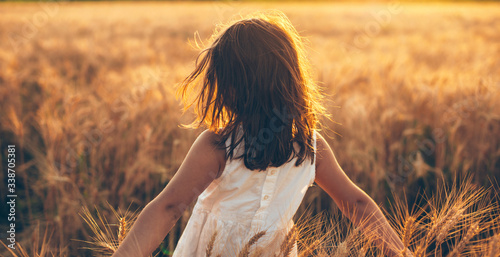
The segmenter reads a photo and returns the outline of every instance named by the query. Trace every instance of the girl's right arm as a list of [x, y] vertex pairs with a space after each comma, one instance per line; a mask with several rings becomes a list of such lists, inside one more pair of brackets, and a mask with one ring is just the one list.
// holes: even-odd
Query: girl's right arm
[[144, 257], [148, 256], [155, 250], [190, 203], [197, 198], [202, 191], [215, 179], [224, 168], [225, 162], [225, 150], [217, 148], [214, 143], [216, 136], [213, 132], [204, 131], [193, 144], [181, 166], [177, 172], [161, 193], [146, 206], [138, 217], [127, 236], [112, 257]]
[[[396, 232], [394, 231], [377, 205], [368, 195], [351, 181], [340, 167], [331, 149], [328, 144], [322, 136], [318, 134], [317, 146], [316, 169], [316, 177], [315, 182], [324, 190], [329, 194], [343, 213], [357, 226], [362, 227], [366, 235], [375, 237], [375, 241], [384, 251], [388, 256], [401, 256], [404, 246]], [[413, 256], [408, 251], [408, 256]]]

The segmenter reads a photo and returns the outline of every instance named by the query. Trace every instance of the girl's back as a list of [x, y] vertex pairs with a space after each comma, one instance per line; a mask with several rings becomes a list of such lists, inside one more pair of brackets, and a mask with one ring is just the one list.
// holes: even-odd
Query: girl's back
[[[256, 234], [265, 232], [249, 250], [253, 253], [263, 250], [261, 256], [276, 256], [279, 252], [281, 243], [293, 225], [292, 219], [308, 188], [314, 182], [315, 174], [315, 162], [306, 161], [297, 167], [293, 160], [279, 167], [272, 167], [260, 172], [248, 170], [242, 159], [227, 160], [223, 174], [213, 181], [204, 192], [200, 194], [189, 221], [178, 244], [174, 253], [174, 257], [183, 256], [204, 256], [212, 238], [216, 232], [212, 256], [237, 256], [247, 242]], [[244, 146], [240, 144], [236, 150], [235, 154], [241, 154]], [[290, 256], [296, 256], [296, 246], [295, 246]], [[230, 138], [225, 145], [230, 146]]]

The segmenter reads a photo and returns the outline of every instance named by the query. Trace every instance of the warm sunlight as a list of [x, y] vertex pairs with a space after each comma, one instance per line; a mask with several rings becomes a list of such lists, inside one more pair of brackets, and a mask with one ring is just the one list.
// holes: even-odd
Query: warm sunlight
[[[202, 200], [218, 181], [229, 191], [246, 189], [263, 195], [254, 201], [242, 197], [242, 208], [258, 216], [267, 202], [271, 208], [289, 203], [278, 195], [294, 196], [298, 207], [292, 219], [297, 224], [280, 236], [278, 256], [383, 256], [389, 252], [409, 256], [500, 256], [499, 190], [500, 164], [500, 3], [496, 2], [445, 1], [393, 2], [266, 1], [170, 2], [81, 2], [51, 1], [21, 2], [0, 2], [0, 139], [2, 176], [0, 191], [2, 198], [0, 256], [111, 256], [125, 240], [135, 220], [142, 223], [139, 214], [156, 203], [161, 192], [172, 199], [166, 184], [186, 177], [173, 177], [178, 170], [194, 178], [187, 193]], [[206, 66], [199, 67], [200, 82], [213, 67], [212, 92], [202, 97], [200, 88], [188, 88], [186, 98], [200, 99], [198, 114], [215, 115], [220, 109], [224, 121], [208, 127], [215, 132], [223, 126], [255, 133], [247, 142], [261, 144], [243, 154], [241, 168], [254, 173], [245, 182], [263, 183], [256, 189], [225, 174], [236, 165], [218, 161], [210, 178], [182, 171], [183, 160], [204, 128], [190, 129], [181, 126], [197, 120], [191, 107], [183, 114], [182, 101], [175, 97], [178, 88], [195, 68], [200, 48], [209, 48], [216, 38], [211, 35], [218, 29], [249, 14], [273, 9], [284, 12], [291, 24], [286, 35], [266, 23], [258, 24], [268, 30], [247, 32], [244, 24], [212, 47]], [[191, 238], [200, 236], [198, 250], [205, 256], [230, 256], [224, 248], [233, 247], [234, 256], [267, 256], [265, 242], [271, 242], [272, 230], [248, 232], [242, 246], [229, 245], [236, 238], [220, 225], [230, 217], [228, 213], [201, 236], [190, 230], [189, 219], [202, 220], [192, 202], [183, 199], [176, 211], [161, 213], [161, 221], [171, 214], [173, 224], [158, 223], [158, 236], [150, 240], [152, 256], [174, 256], [185, 228]], [[372, 205], [373, 216], [356, 213], [360, 205], [340, 205], [353, 194], [335, 192], [336, 184], [323, 182], [337, 174], [315, 175], [316, 165], [307, 158], [314, 156], [314, 128], [324, 137], [347, 177], [381, 208], [390, 225], [375, 219], [378, 208]], [[286, 160], [295, 145], [291, 142], [304, 143], [303, 166], [288, 168]], [[262, 120], [276, 114], [276, 109], [294, 112], [280, 123], [286, 132], [268, 129], [270, 123]], [[297, 178], [295, 182], [287, 176], [270, 176], [286, 169]], [[293, 185], [300, 189], [296, 191], [281, 189]], [[210, 167], [201, 157], [196, 164]], [[311, 176], [299, 172], [298, 167], [311, 172]], [[311, 72], [303, 69], [307, 58]], [[279, 88], [284, 82], [295, 87]], [[236, 196], [219, 196], [232, 201]], [[256, 46], [258, 36], [264, 43]], [[208, 163], [220, 160], [212, 156]], [[220, 103], [220, 108], [206, 106]], [[202, 148], [204, 154], [215, 152]]]

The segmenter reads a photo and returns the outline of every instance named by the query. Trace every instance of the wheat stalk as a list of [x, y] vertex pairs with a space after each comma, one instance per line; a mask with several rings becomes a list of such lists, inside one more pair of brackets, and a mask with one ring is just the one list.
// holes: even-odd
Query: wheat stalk
[[250, 248], [252, 245], [256, 244], [256, 243], [260, 238], [266, 234], [266, 231], [260, 231], [250, 238], [249, 240], [242, 249], [238, 255], [238, 257], [247, 257], [249, 256]]
[[217, 234], [217, 231], [215, 231], [212, 235], [208, 243], [206, 250], [206, 255], [207, 257], [211, 257], [215, 242]]
[[280, 247], [280, 251], [279, 256], [281, 256], [285, 257], [289, 256], [295, 243], [296, 237], [296, 226], [293, 226], [287, 234], [284, 239]]
[[476, 222], [469, 228], [466, 234], [454, 248], [447, 256], [450, 257], [458, 256], [462, 253], [466, 246], [474, 236], [478, 234], [480, 229], [479, 224], [479, 222]]

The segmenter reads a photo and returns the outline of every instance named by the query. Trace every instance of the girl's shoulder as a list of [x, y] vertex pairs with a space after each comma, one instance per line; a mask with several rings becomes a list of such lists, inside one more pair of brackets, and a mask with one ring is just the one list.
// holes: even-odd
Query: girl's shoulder
[[317, 168], [325, 155], [325, 153], [328, 153], [328, 151], [331, 151], [330, 145], [328, 143], [325, 139], [320, 133], [316, 131], [316, 152], [317, 158], [314, 160], [316, 161], [315, 164]]
[[204, 149], [203, 154], [208, 156], [212, 158], [218, 162], [219, 166], [219, 173], [217, 176], [219, 178], [220, 174], [224, 169], [226, 161], [226, 152], [225, 148], [221, 147], [219, 143], [221, 139], [220, 135], [210, 130], [207, 129], [201, 133], [192, 145], [198, 144], [200, 148]]
[[214, 146], [218, 145], [217, 144], [217, 142], [219, 142], [221, 138], [217, 133], [208, 129], [206, 129], [198, 136], [197, 140], [199, 140], [202, 142], [207, 144], [207, 146], [213, 145]]

